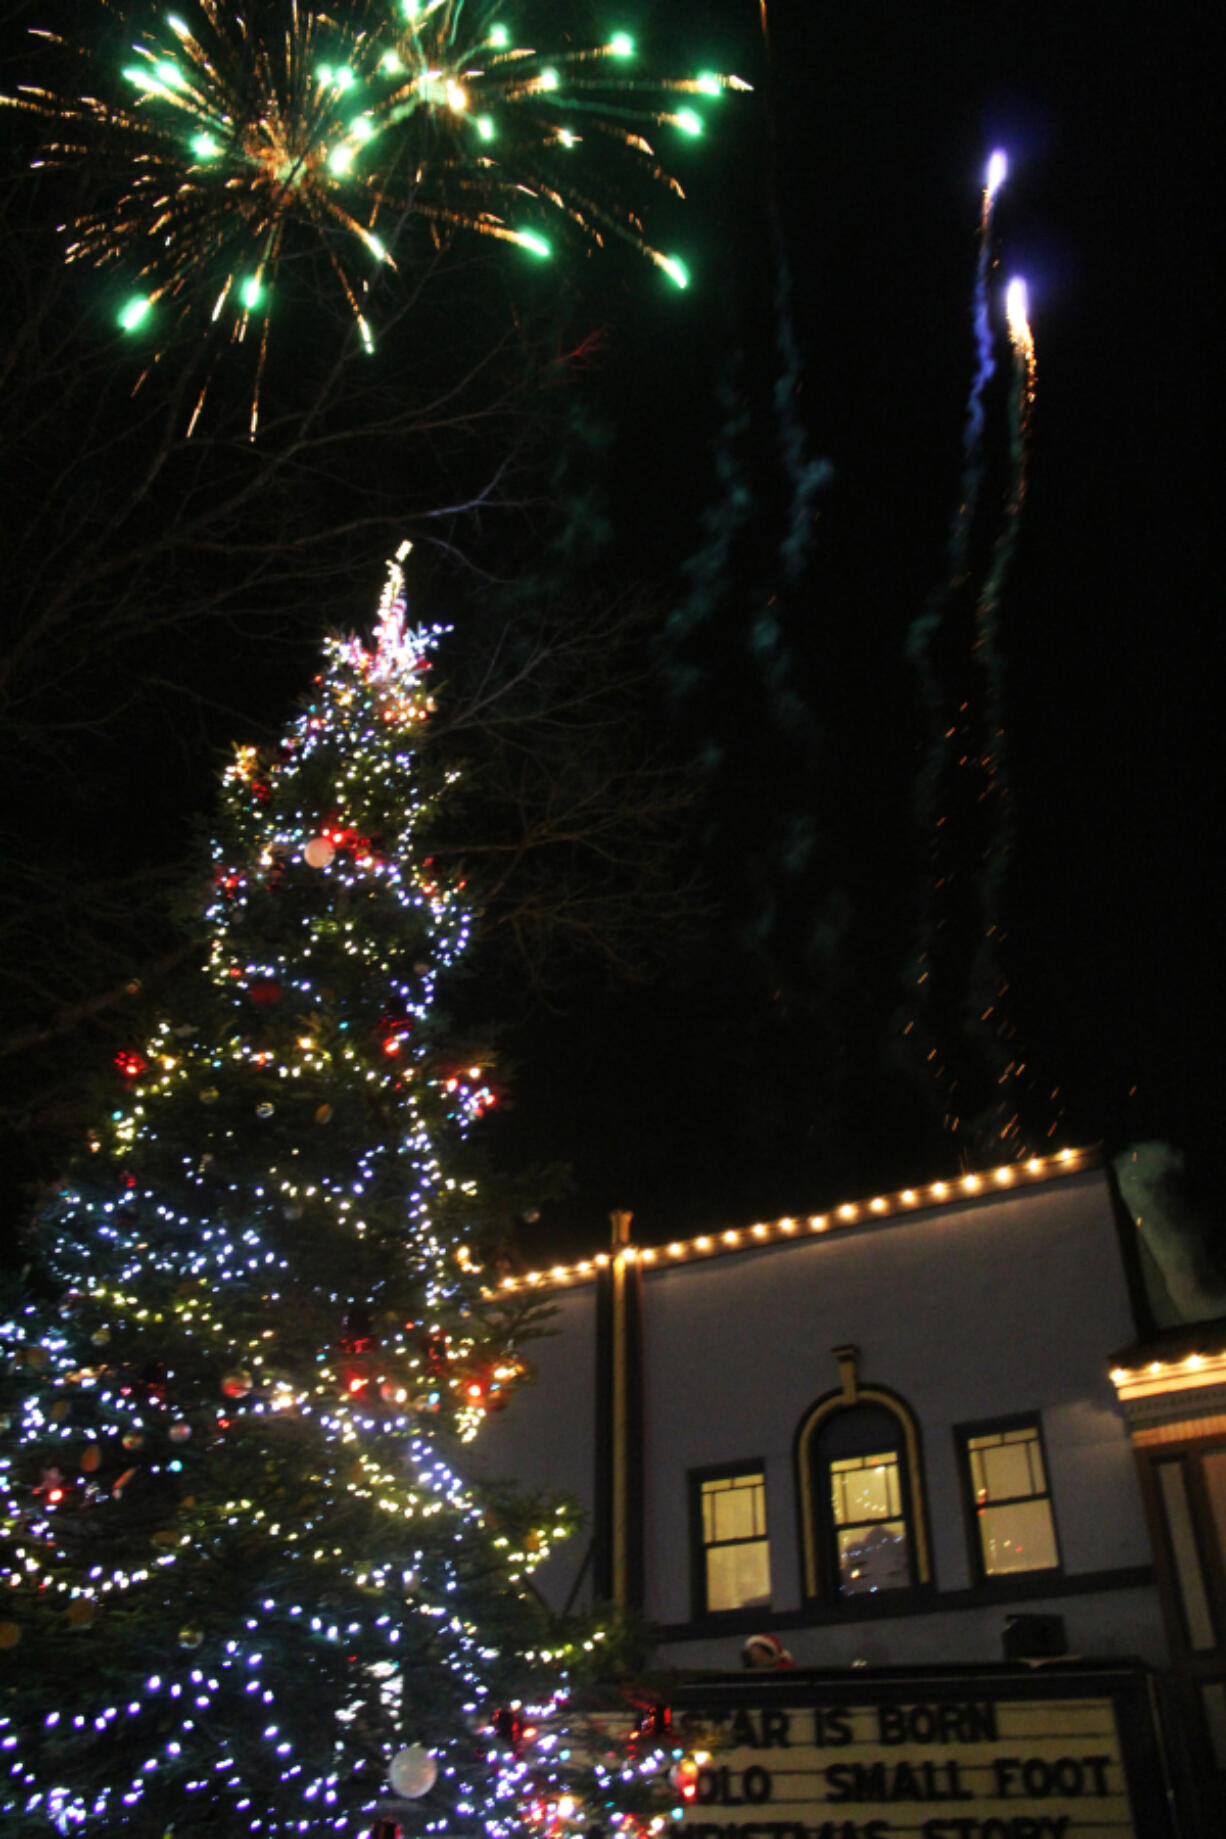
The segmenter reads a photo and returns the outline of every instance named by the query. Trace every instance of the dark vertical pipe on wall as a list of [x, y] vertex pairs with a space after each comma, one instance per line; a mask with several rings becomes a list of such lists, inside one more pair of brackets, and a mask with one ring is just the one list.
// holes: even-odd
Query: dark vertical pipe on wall
[[622, 1212], [611, 1215], [613, 1233], [611, 1262], [598, 1275], [596, 1303], [597, 1367], [595, 1446], [595, 1533], [593, 1545], [595, 1595], [626, 1609], [642, 1608], [644, 1583], [643, 1490], [642, 1278], [629, 1238], [631, 1214]]

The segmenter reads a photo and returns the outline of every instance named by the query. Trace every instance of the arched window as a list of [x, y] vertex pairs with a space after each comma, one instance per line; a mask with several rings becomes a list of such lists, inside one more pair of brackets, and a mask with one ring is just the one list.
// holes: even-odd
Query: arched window
[[919, 1429], [904, 1402], [886, 1388], [859, 1384], [857, 1349], [835, 1349], [843, 1385], [817, 1401], [802, 1421], [795, 1442], [806, 1594], [832, 1604], [878, 1598], [884, 1600], [931, 1583], [931, 1566], [923, 1494]]

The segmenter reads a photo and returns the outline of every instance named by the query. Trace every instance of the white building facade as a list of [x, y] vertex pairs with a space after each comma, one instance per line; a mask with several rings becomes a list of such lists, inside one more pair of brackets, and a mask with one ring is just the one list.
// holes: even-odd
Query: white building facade
[[[843, 1205], [825, 1215], [753, 1224], [670, 1246], [635, 1248], [627, 1215], [615, 1216], [612, 1250], [567, 1267], [507, 1280], [508, 1287], [541, 1290], [557, 1308], [549, 1334], [529, 1349], [536, 1379], [481, 1439], [488, 1472], [576, 1496], [588, 1512], [589, 1542], [552, 1558], [538, 1581], [557, 1607], [616, 1601], [655, 1625], [660, 1666], [733, 1675], [750, 1635], [771, 1635], [795, 1660], [787, 1689], [810, 1709], [859, 1703], [894, 1704], [891, 1681], [912, 1678], [910, 1704], [975, 1703], [978, 1678], [987, 1701], [1024, 1662], [1071, 1674], [1089, 1662], [1154, 1698], [1143, 1677], [1163, 1682], [1172, 1660], [1172, 1602], [1152, 1509], [1148, 1515], [1120, 1388], [1119, 1350], [1142, 1347], [1154, 1334], [1134, 1234], [1108, 1174], [1090, 1152], [1063, 1155]], [[1191, 1711], [1187, 1728], [1165, 1734], [1169, 1766], [1196, 1802], [1188, 1777], [1212, 1772], [1208, 1734]], [[1154, 1802], [1138, 1826], [1120, 1776], [1122, 1824], [1094, 1831], [1158, 1834]], [[880, 1832], [938, 1832], [937, 1824], [899, 1825], [896, 1807]], [[873, 1808], [851, 1808], [847, 1831], [869, 1830]], [[980, 1753], [984, 1784], [1010, 1759]], [[795, 1823], [821, 1832], [812, 1808]]]

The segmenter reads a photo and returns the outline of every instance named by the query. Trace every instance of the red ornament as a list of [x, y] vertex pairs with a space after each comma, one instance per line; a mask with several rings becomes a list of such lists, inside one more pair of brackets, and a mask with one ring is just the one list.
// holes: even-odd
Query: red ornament
[[57, 1505], [64, 1500], [66, 1489], [65, 1478], [59, 1469], [53, 1466], [44, 1469], [39, 1482], [33, 1489], [34, 1496], [42, 1499], [49, 1505]]
[[138, 1077], [147, 1069], [148, 1063], [145, 1057], [138, 1050], [122, 1050], [114, 1056], [116, 1065], [125, 1077], [134, 1078]]
[[524, 1743], [533, 1739], [537, 1734], [535, 1729], [527, 1725], [521, 1711], [513, 1706], [496, 1710], [493, 1715], [492, 1724], [495, 1735], [517, 1755]]
[[353, 1305], [346, 1312], [342, 1325], [341, 1334], [338, 1344], [340, 1352], [350, 1355], [362, 1355], [374, 1351], [377, 1345], [369, 1312], [366, 1308], [360, 1305]]
[[283, 994], [282, 984], [276, 977], [265, 975], [253, 979], [248, 987], [248, 995], [253, 1003], [261, 1007], [273, 1007], [281, 1002]]
[[411, 1033], [413, 1024], [411, 1018], [398, 1016], [385, 1019], [382, 1024], [382, 1049], [387, 1056], [395, 1056], [401, 1051]]
[[447, 1335], [435, 1335], [426, 1337], [423, 1348], [427, 1370], [433, 1376], [438, 1377], [445, 1373], [450, 1363], [449, 1344]]

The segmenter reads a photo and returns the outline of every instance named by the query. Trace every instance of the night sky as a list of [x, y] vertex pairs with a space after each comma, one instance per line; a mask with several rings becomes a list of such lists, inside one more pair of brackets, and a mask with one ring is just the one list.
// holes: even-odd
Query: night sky
[[[523, 1230], [530, 1260], [604, 1243], [609, 1208], [631, 1207], [642, 1242], [800, 1210], [957, 1171], [961, 1158], [996, 1160], [944, 1131], [933, 1085], [902, 1050], [919, 885], [913, 808], [925, 726], [906, 633], [944, 579], [974, 354], [971, 317], [981, 185], [990, 149], [1006, 148], [1012, 169], [995, 211], [995, 380], [989, 391], [984, 505], [999, 504], [1008, 479], [1007, 350], [997, 296], [1009, 274], [1027, 277], [1039, 366], [1027, 503], [1001, 609], [1000, 649], [1016, 845], [1003, 886], [1010, 1019], [1034, 1076], [1034, 1126], [1052, 1146], [1168, 1137], [1210, 1171], [1221, 1095], [1215, 896], [1217, 709], [1217, 402], [1219, 213], [1208, 10], [1075, 0], [769, 0], [763, 20], [755, 0], [639, 1], [594, 26], [629, 24], [665, 63], [736, 69], [755, 91], [718, 102], [715, 129], [684, 163], [689, 202], [677, 225], [694, 286], [677, 295], [641, 263], [589, 261], [567, 312], [569, 338], [599, 337], [573, 395], [598, 433], [589, 496], [608, 532], [598, 566], [615, 588], [648, 584], [661, 609], [644, 691], [651, 718], [703, 763], [701, 791], [677, 866], [707, 876], [710, 910], [683, 941], [663, 941], [651, 982], [626, 990], [590, 971], [559, 986], [551, 1012], [527, 1014], [500, 967], [476, 974], [464, 1001], [504, 1027], [514, 1087], [487, 1130], [495, 1162], [569, 1162], [574, 1186]], [[205, 721], [173, 772], [151, 772], [135, 735], [143, 813], [116, 801], [117, 855], [144, 824], [165, 851], [207, 807], [219, 739]], [[206, 699], [243, 701], [275, 727], [316, 642], [235, 672], [233, 631], [190, 654]], [[496, 517], [451, 529], [459, 602], [478, 568], [506, 568]], [[423, 620], [452, 614], [446, 556], [428, 547], [412, 610]], [[383, 550], [347, 556], [355, 623], [378, 586]]]
[[[909, 820], [919, 736], [914, 678], [903, 660], [905, 631], [942, 575], [973, 356], [970, 311], [982, 166], [993, 145], [1007, 148], [1012, 174], [997, 203], [996, 278], [1026, 276], [1039, 360], [1028, 504], [1003, 609], [1008, 741], [1018, 840], [1005, 894], [1013, 1016], [1046, 1092], [1059, 1087], [1057, 1143], [1171, 1138], [1206, 1166], [1221, 1107], [1214, 872], [1217, 671], [1212, 665], [1214, 407], [1217, 204], [1211, 185], [1209, 46], [1192, 21], [1137, 6], [873, 3], [769, 6], [773, 76], [765, 74], [753, 7], [708, 7], [758, 87], [714, 174], [692, 191], [706, 261], [682, 327], [645, 308], [619, 328], [619, 395], [620, 547], [630, 557], [700, 559], [728, 415], [750, 422], [739, 449], [754, 506], [732, 556], [733, 591], [690, 641], [708, 673], [699, 698], [664, 698], [720, 757], [708, 780], [707, 858], [722, 891], [721, 915], [664, 987], [593, 1002], [519, 1038], [518, 1107], [503, 1130], [574, 1161], [578, 1191], [543, 1215], [532, 1249], [600, 1243], [608, 1206], [634, 1207], [642, 1239], [799, 1209], [957, 1169], [960, 1148], [936, 1124], [930, 1097], [896, 1062], [915, 854]], [[789, 270], [797, 362], [789, 391], [811, 459], [831, 462], [800, 580], [785, 585], [779, 554], [787, 484], [772, 393], [786, 370], [778, 354], [780, 249]], [[775, 695], [751, 634], [773, 595]], [[666, 686], [677, 674], [667, 643], [660, 662]]]

